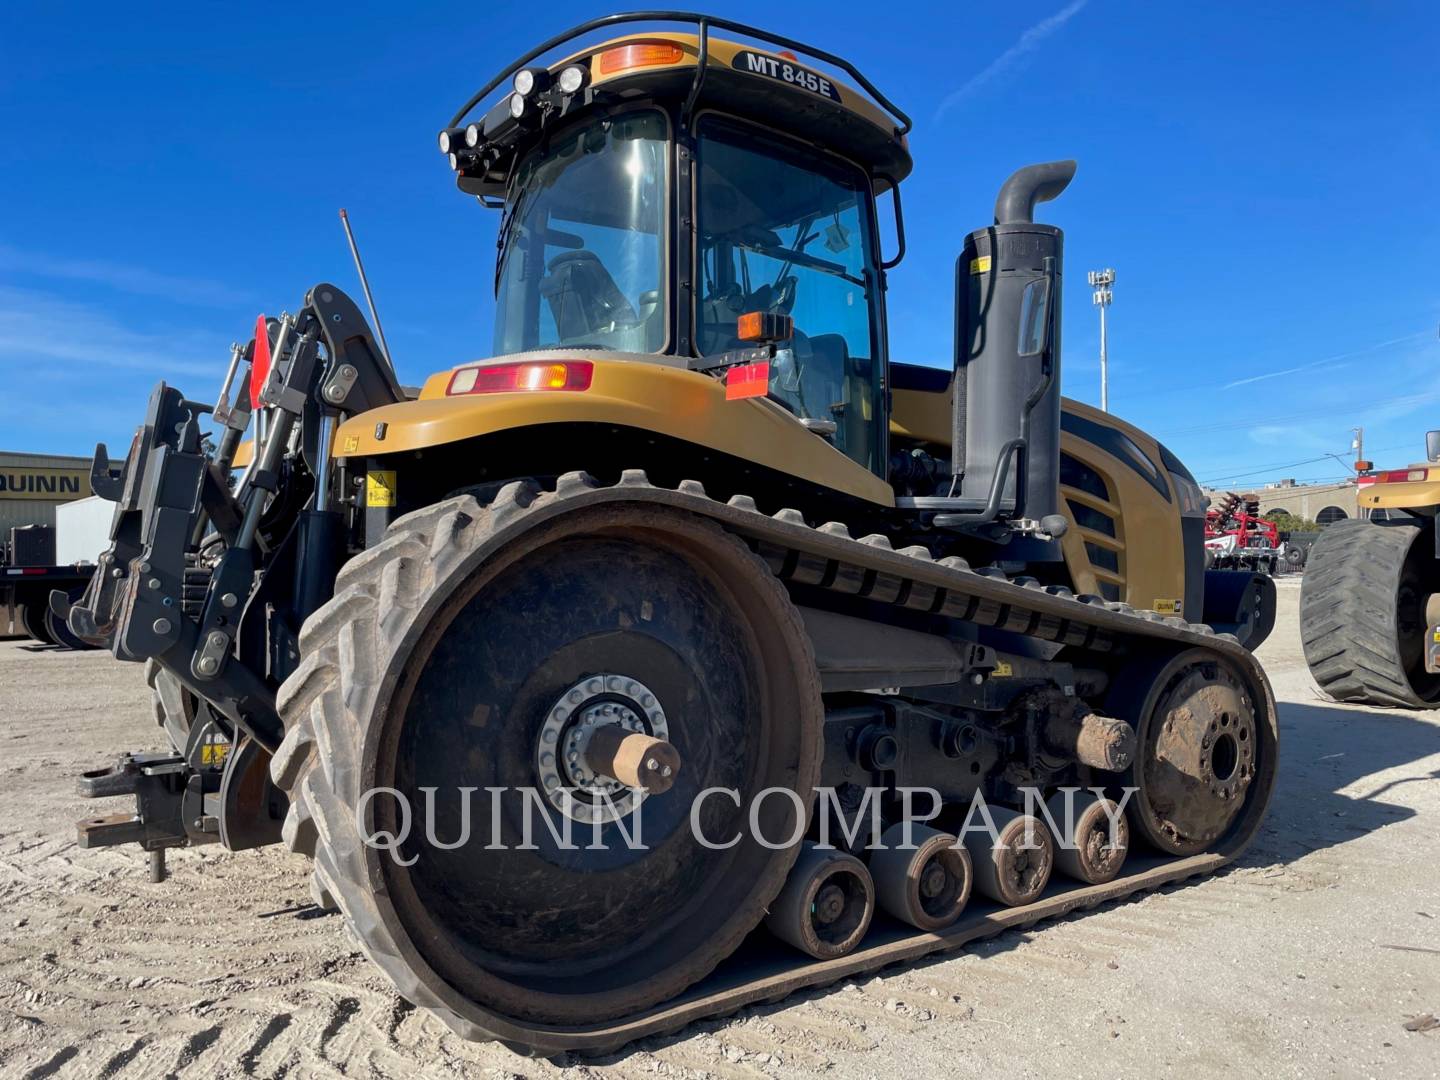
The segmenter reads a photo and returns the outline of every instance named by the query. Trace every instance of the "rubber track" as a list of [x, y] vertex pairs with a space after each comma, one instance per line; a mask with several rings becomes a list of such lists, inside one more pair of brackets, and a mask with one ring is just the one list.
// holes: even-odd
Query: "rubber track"
[[680, 996], [638, 1014], [584, 1028], [540, 1025], [489, 1013], [462, 998], [432, 974], [425, 982], [402, 954], [407, 947], [374, 905], [374, 885], [355, 826], [352, 800], [359, 791], [363, 713], [394, 658], [394, 649], [423, 618], [428, 586], [466, 562], [471, 566], [559, 515], [602, 504], [672, 507], [714, 522], [747, 542], [780, 578], [1094, 649], [1142, 638], [1209, 650], [1230, 660], [1250, 683], [1261, 730], [1268, 732], [1273, 766], [1275, 704], [1267, 679], [1255, 659], [1231, 636], [1150, 612], [987, 570], [973, 571], [959, 557], [936, 561], [923, 546], [894, 551], [884, 535], [855, 538], [838, 522], [813, 527], [794, 509], [766, 516], [744, 495], [723, 503], [708, 498], [699, 482], [685, 481], [675, 490], [652, 486], [643, 472], [632, 470], [608, 488], [577, 472], [560, 477], [553, 492], [513, 482], [484, 507], [468, 496], [433, 505], [395, 521], [384, 541], [354, 558], [340, 571], [335, 596], [307, 621], [301, 635], [302, 664], [278, 694], [287, 733], [272, 762], [272, 778], [292, 798], [283, 836], [292, 849], [313, 855], [316, 889], [337, 901], [364, 950], [410, 1002], [433, 1012], [464, 1039], [500, 1041], [523, 1054], [606, 1053], [640, 1038], [671, 1033], [701, 1019], [727, 1016], [749, 1005], [777, 1001], [804, 987], [821, 987], [1020, 927], [1213, 872], [1243, 852], [1260, 824], [1270, 784], [1257, 784], [1239, 824], [1216, 851], [1167, 861], [1132, 857], [1131, 872], [1107, 884], [1049, 891], [1038, 903], [1015, 909], [975, 911], [941, 933], [877, 933], [850, 956], [824, 962], [774, 953], [748, 970], [735, 958]]
[[1302, 585], [1300, 612], [1301, 639], [1307, 664], [1319, 687], [1336, 700], [1391, 707], [1424, 708], [1431, 704], [1417, 695], [1400, 659], [1396, 607], [1399, 585], [1408, 554], [1423, 531], [1411, 525], [1378, 525], [1362, 520], [1348, 520], [1329, 526], [1311, 548]]

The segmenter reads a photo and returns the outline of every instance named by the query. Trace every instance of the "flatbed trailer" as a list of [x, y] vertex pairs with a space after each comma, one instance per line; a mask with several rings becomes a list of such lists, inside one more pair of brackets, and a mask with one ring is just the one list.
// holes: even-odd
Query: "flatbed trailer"
[[16, 633], [23, 634], [43, 643], [75, 649], [87, 649], [93, 647], [73, 634], [63, 620], [53, 613], [49, 604], [50, 592], [58, 590], [66, 592], [74, 600], [81, 596], [88, 585], [95, 570], [93, 562], [67, 565], [14, 566], [0, 565], [0, 606], [4, 609], [5, 623]]

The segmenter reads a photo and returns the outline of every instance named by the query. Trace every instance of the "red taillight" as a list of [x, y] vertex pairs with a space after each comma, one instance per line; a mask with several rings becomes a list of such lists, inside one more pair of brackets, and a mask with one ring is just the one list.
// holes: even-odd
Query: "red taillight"
[[589, 389], [593, 375], [593, 364], [588, 361], [533, 361], [460, 368], [454, 372], [447, 387], [446, 395], [455, 395], [556, 390], [583, 391]]
[[1396, 483], [1417, 482], [1427, 480], [1429, 470], [1422, 468], [1417, 469], [1384, 471], [1376, 475], [1379, 483]]

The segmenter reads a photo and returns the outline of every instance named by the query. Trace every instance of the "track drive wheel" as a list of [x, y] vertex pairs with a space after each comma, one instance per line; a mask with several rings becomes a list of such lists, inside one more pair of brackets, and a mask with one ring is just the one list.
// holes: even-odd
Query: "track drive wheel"
[[1426, 608], [1431, 596], [1440, 590], [1440, 565], [1434, 555], [1433, 527], [1379, 524], [1354, 519], [1329, 526], [1311, 547], [1302, 584], [1300, 612], [1301, 636], [1307, 664], [1320, 689], [1339, 701], [1406, 708], [1425, 708], [1440, 703], [1440, 678], [1424, 670], [1425, 639], [1428, 626]]
[[[367, 952], [411, 1002], [433, 1010], [464, 1038], [497, 1038], [521, 1050], [545, 1052], [544, 1025], [583, 1026], [632, 1013], [672, 997], [711, 971], [759, 923], [795, 860], [818, 773], [822, 708], [814, 659], [796, 610], [761, 560], [725, 531], [682, 512], [620, 504], [551, 513], [562, 497], [516, 482], [483, 507], [471, 496], [448, 500], [395, 521], [385, 540], [343, 568], [334, 597], [303, 627], [301, 666], [279, 693], [286, 734], [271, 773], [292, 800], [284, 836], [293, 849], [314, 853], [318, 890], [336, 902]], [[679, 754], [668, 791], [625, 788], [587, 755], [595, 731], [612, 725]], [[390, 851], [363, 842], [356, 811], [370, 835], [403, 833], [402, 798], [413, 810], [411, 832]], [[759, 824], [768, 848], [748, 827], [753, 797], [766, 788], [791, 789], [760, 800]], [[466, 823], [460, 791], [469, 787], [470, 843], [458, 844]], [[560, 481], [560, 491], [590, 482], [573, 473]], [[399, 795], [365, 797], [384, 787]]]
[[1157, 849], [1171, 855], [1186, 856], [1220, 848], [1244, 810], [1266, 803], [1275, 778], [1274, 732], [1264, 729], [1258, 715], [1270, 715], [1256, 706], [1253, 689], [1226, 660], [1204, 649], [1189, 649], [1167, 660], [1127, 668], [1126, 677], [1131, 681], [1121, 694], [1130, 701], [1113, 712], [1133, 722], [1137, 731], [1137, 754], [1125, 781], [1134, 790], [1126, 808], [1131, 828]]

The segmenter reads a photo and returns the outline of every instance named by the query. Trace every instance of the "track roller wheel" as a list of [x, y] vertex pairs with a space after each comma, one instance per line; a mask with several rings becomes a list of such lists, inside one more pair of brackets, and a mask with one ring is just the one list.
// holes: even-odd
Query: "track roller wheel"
[[832, 959], [850, 953], [865, 936], [873, 916], [875, 904], [875, 886], [869, 871], [860, 860], [844, 852], [820, 848], [807, 841], [781, 892], [771, 906], [764, 925], [776, 936], [816, 959]]
[[[588, 479], [571, 474], [553, 495], [519, 482], [506, 486], [487, 507], [464, 495], [396, 520], [384, 540], [343, 567], [333, 599], [308, 620], [301, 634], [302, 663], [277, 696], [287, 733], [272, 762], [272, 777], [291, 798], [284, 839], [297, 851], [313, 850], [318, 888], [338, 905], [365, 951], [413, 1004], [430, 1009], [464, 1038], [494, 1038], [531, 1052], [566, 1043], [553, 1026], [574, 1030], [642, 1011], [702, 979], [758, 925], [795, 862], [818, 775], [822, 708], [813, 654], [796, 609], [762, 561], [733, 535], [681, 511], [622, 504], [563, 510], [563, 491], [589, 488]], [[643, 774], [669, 781], [628, 788], [617, 777]], [[383, 832], [396, 839], [391, 849], [364, 840]]]
[[991, 806], [990, 811], [999, 832], [998, 844], [987, 831], [970, 831], [963, 842], [973, 865], [975, 888], [984, 895], [1008, 907], [1024, 906], [1038, 899], [1048, 884], [1055, 863], [1054, 842], [1042, 820], [1007, 808]]
[[[1068, 844], [1062, 843], [1056, 846], [1055, 856], [1057, 869], [1071, 877], [1088, 884], [1104, 884], [1117, 877], [1129, 851], [1129, 827], [1123, 814], [1117, 814], [1116, 804], [1089, 791], [1071, 793], [1072, 832]], [[1066, 801], [1064, 792], [1058, 792], [1047, 801], [1047, 809], [1053, 821], [1063, 824], [1066, 820]]]
[[894, 917], [921, 930], [936, 931], [950, 925], [958, 919], [969, 899], [973, 877], [970, 856], [953, 835], [918, 824], [910, 826], [910, 849], [905, 849], [906, 833], [903, 823], [888, 828], [881, 838], [881, 847], [871, 854], [869, 864], [880, 906]]

